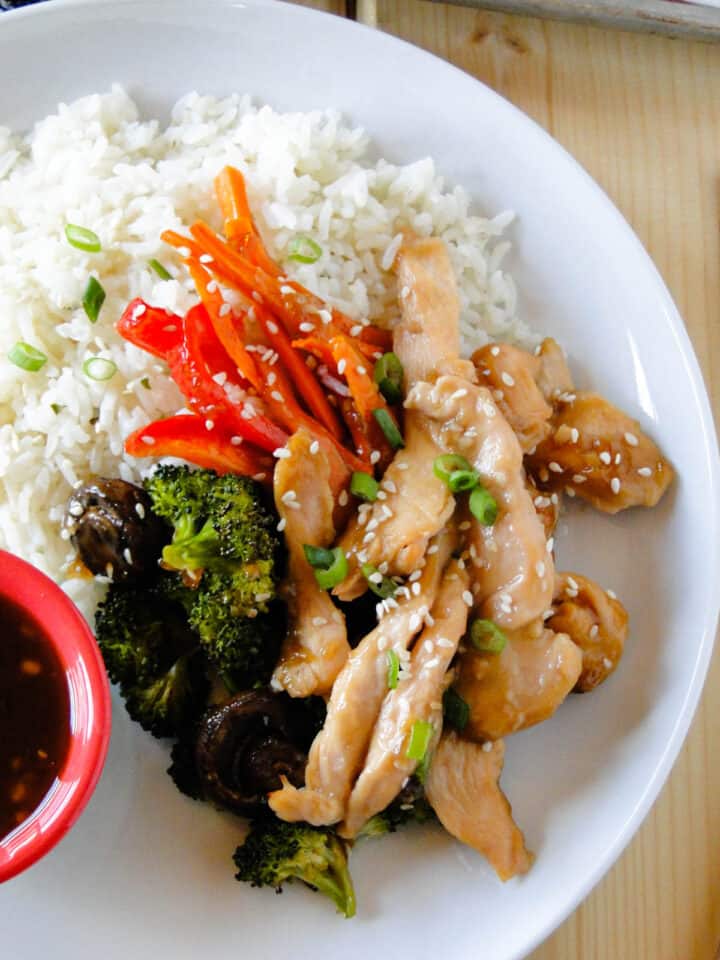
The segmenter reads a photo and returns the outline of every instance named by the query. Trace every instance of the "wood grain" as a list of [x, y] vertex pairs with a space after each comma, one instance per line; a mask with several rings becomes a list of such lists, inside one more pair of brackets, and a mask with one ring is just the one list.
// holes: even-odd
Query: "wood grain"
[[[477, 11], [418, 0], [377, 0], [377, 25], [451, 61], [502, 93], [551, 132], [600, 183], [634, 227], [662, 273], [684, 317], [707, 382], [716, 419], [720, 419], [720, 47]], [[532, 955], [532, 960], [720, 960], [720, 655], [715, 654], [702, 702], [685, 746], [655, 807], [620, 860], [566, 923]], [[365, 14], [374, 0], [363, 0]]]

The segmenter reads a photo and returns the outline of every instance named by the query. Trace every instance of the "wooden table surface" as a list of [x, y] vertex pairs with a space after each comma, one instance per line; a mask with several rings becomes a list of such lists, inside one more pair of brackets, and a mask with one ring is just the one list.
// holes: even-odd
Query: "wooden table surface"
[[[540, 123], [586, 167], [631, 223], [662, 273], [685, 319], [711, 395], [716, 421], [720, 421], [720, 46], [482, 12], [421, 0], [357, 0], [357, 17], [433, 52], [484, 81]], [[573, 915], [532, 955], [532, 960], [720, 960], [720, 655], [716, 652], [699, 709], [686, 743], [660, 798], [622, 857]], [[342, 0], [307, 0], [308, 5], [342, 14]]]

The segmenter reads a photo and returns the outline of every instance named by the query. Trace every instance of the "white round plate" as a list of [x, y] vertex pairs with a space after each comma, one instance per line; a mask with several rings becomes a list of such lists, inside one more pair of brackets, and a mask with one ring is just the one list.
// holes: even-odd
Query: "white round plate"
[[58, 849], [0, 893], [4, 954], [25, 959], [178, 960], [336, 956], [357, 960], [379, 955], [427, 960], [445, 956], [507, 960], [525, 955], [571, 911], [616, 859], [648, 811], [678, 753], [701, 691], [716, 625], [718, 581], [718, 453], [708, 402], [682, 321], [654, 267], [629, 227], [595, 184], [550, 137], [492, 91], [445, 63], [385, 35], [297, 7], [225, 0], [55, 0], [0, 19], [0, 83], [4, 92], [0, 123], [25, 128], [64, 101], [122, 82], [148, 113], [164, 116], [175, 98], [191, 89], [214, 93], [249, 92], [278, 108], [304, 109], [336, 106], [369, 130], [381, 155], [401, 162], [432, 155], [449, 181], [463, 184], [486, 212], [516, 209], [514, 263], [524, 318], [565, 343], [581, 386], [597, 388], [641, 420], [678, 468], [678, 480], [659, 508], [610, 518], [587, 511], [573, 512], [559, 541], [559, 567], [586, 572], [619, 594], [631, 611], [631, 636], [621, 669], [592, 696], [571, 697], [551, 721], [509, 740], [503, 784], [538, 862], [527, 877], [502, 885], [479, 856], [432, 828], [359, 844], [351, 859], [360, 909], [354, 921], [341, 920], [328, 902], [296, 884], [279, 897], [235, 883], [231, 858], [239, 833], [233, 820], [180, 796], [165, 773], [166, 750], [130, 723], [119, 704], [106, 772], [86, 814]]

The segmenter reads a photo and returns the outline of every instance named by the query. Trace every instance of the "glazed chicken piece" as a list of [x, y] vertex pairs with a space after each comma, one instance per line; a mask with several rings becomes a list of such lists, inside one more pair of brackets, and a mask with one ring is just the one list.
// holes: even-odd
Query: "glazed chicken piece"
[[331, 544], [335, 535], [333, 520], [334, 499], [330, 488], [330, 465], [322, 449], [312, 455], [313, 436], [303, 428], [292, 436], [287, 445], [291, 456], [279, 460], [274, 470], [274, 496], [277, 510], [285, 524], [284, 536], [288, 551], [288, 576], [279, 591], [288, 604], [289, 627], [272, 680], [272, 688], [286, 690], [293, 698], [328, 694], [349, 653], [344, 617], [336, 608], [328, 594], [317, 585], [314, 573], [304, 556], [303, 543], [323, 547]]
[[507, 633], [507, 645], [500, 654], [479, 652], [469, 647], [460, 657], [455, 689], [471, 709], [469, 720], [463, 732], [466, 737], [479, 741], [496, 740], [536, 724], [551, 716], [577, 683], [582, 667], [582, 653], [566, 633], [555, 633], [539, 620], [519, 631]]
[[582, 652], [582, 670], [575, 687], [576, 692], [589, 692], [605, 680], [615, 669], [622, 655], [628, 631], [628, 615], [623, 605], [590, 579], [575, 573], [557, 574], [553, 602], [554, 615], [546, 622], [552, 630], [567, 634]]
[[433, 462], [440, 453], [422, 417], [410, 414], [405, 419], [405, 448], [400, 450], [386, 471], [381, 484], [383, 498], [361, 506], [338, 543], [348, 557], [350, 572], [344, 581], [333, 591], [343, 601], [355, 599], [367, 590], [367, 581], [360, 570], [364, 562], [376, 567], [385, 561], [389, 575], [407, 576], [420, 567], [431, 537], [444, 527], [454, 510], [454, 499], [447, 486], [433, 474]]
[[472, 358], [478, 373], [479, 382], [490, 389], [500, 411], [513, 429], [524, 454], [533, 449], [549, 434], [552, 408], [546, 400], [537, 382], [541, 372], [541, 358], [508, 344], [488, 344], [475, 352]]
[[456, 540], [451, 532], [445, 531], [434, 540], [438, 550], [429, 555], [419, 583], [421, 591], [397, 604], [351, 653], [333, 687], [323, 728], [312, 743], [305, 773], [305, 788], [297, 789], [285, 780], [282, 789], [269, 794], [269, 804], [279, 818], [289, 821], [304, 821], [316, 825], [330, 824], [343, 819], [353, 784], [362, 766], [383, 699], [387, 691], [387, 650], [392, 648], [398, 651], [407, 649], [434, 603], [443, 571]]
[[574, 383], [563, 350], [553, 338], [547, 338], [542, 341], [536, 355], [540, 365], [537, 369], [536, 380], [539, 388], [547, 402], [552, 406], [561, 396], [571, 394], [574, 390]]
[[411, 389], [406, 400], [406, 409], [419, 411], [432, 421], [434, 437], [444, 452], [461, 454], [469, 460], [499, 505], [498, 518], [492, 526], [483, 526], [468, 513], [469, 529], [466, 536], [473, 567], [471, 578], [476, 610], [480, 617], [493, 620], [504, 629], [517, 629], [539, 617], [550, 606], [554, 580], [553, 558], [548, 551], [543, 529], [525, 485], [525, 477], [520, 446], [510, 426], [498, 410], [488, 389], [474, 385], [459, 377], [441, 376], [434, 385], [419, 382]]
[[527, 459], [528, 469], [543, 489], [551, 491], [561, 490], [586, 500], [601, 511], [612, 514], [634, 506], [655, 506], [664, 493], [674, 477], [674, 471], [654, 442], [645, 435], [637, 422], [599, 395], [591, 392], [578, 392], [558, 398], [552, 433]]
[[[351, 793], [344, 822], [338, 832], [346, 838], [354, 838], [370, 817], [382, 810], [399, 794], [405, 781], [414, 773], [418, 764], [417, 759], [409, 759], [407, 753], [414, 724], [419, 721], [432, 723], [434, 738], [439, 737], [442, 727], [442, 702], [446, 673], [467, 626], [468, 608], [464, 595], [469, 585], [468, 573], [455, 560], [447, 568], [431, 611], [433, 622], [425, 628], [415, 643], [406, 676], [401, 676], [395, 688], [386, 694], [374, 731], [363, 769]], [[404, 648], [396, 652], [403, 664], [405, 652]]]
[[427, 799], [444, 827], [452, 835], [485, 856], [501, 880], [505, 881], [517, 875], [526, 873], [532, 865], [533, 857], [527, 850], [522, 833], [513, 820], [511, 806], [499, 786], [499, 780], [504, 760], [504, 745], [502, 741], [480, 744], [461, 739], [456, 733], [450, 732], [443, 735], [433, 756], [425, 786]]

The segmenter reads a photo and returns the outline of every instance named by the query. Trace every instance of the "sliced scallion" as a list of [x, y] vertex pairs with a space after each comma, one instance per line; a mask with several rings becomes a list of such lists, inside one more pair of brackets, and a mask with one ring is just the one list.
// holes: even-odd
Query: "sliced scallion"
[[388, 665], [387, 674], [387, 685], [388, 689], [396, 689], [398, 684], [400, 661], [397, 653], [393, 650], [387, 650], [387, 661]]
[[397, 590], [397, 586], [394, 581], [387, 577], [382, 575], [378, 569], [369, 563], [364, 563], [361, 567], [361, 571], [368, 583], [369, 589], [378, 596], [383, 599], [387, 599], [393, 596]]
[[473, 489], [479, 483], [479, 475], [465, 458], [458, 454], [447, 454], [437, 457], [433, 463], [433, 472], [437, 477], [445, 482], [451, 491], [455, 493]]
[[298, 235], [292, 239], [288, 245], [288, 259], [297, 262], [305, 264], [312, 264], [318, 261], [323, 252], [321, 246], [315, 242], [312, 238], [306, 235]]
[[379, 484], [371, 475], [364, 472], [353, 472], [350, 485], [350, 492], [355, 496], [366, 501], [371, 502], [376, 500], [379, 490]]
[[106, 298], [105, 290], [95, 277], [90, 276], [83, 294], [82, 303], [83, 308], [90, 322], [94, 323], [98, 320], [99, 313]]
[[141, 386], [146, 389], [150, 389], [151, 385], [149, 377], [145, 376], [147, 377], [143, 377], [140, 381]]
[[475, 619], [471, 625], [470, 630], [470, 640], [474, 648], [478, 651], [484, 653], [492, 653], [497, 654], [502, 652], [507, 643], [507, 638], [505, 634], [492, 620], [486, 619]]
[[109, 380], [117, 371], [117, 365], [111, 360], [100, 357], [90, 357], [83, 363], [82, 370], [89, 379], [100, 382]]
[[45, 365], [48, 359], [47, 355], [31, 345], [22, 341], [18, 341], [10, 350], [7, 356], [11, 363], [28, 372], [37, 372]]
[[87, 228], [75, 224], [67, 223], [65, 226], [65, 235], [68, 242], [71, 246], [84, 251], [93, 253], [101, 251], [101, 243], [97, 234]]
[[403, 367], [401, 362], [395, 353], [389, 352], [382, 355], [377, 361], [374, 368], [374, 380], [382, 394], [389, 404], [398, 404], [402, 399], [402, 389], [404, 373]]
[[303, 548], [307, 561], [313, 568], [316, 580], [321, 589], [328, 590], [336, 586], [344, 580], [348, 572], [348, 562], [345, 553], [338, 547], [331, 550], [305, 544]]
[[373, 411], [373, 415], [388, 442], [393, 449], [401, 448], [405, 446], [402, 435], [389, 412], [383, 408], [379, 408]]
[[423, 721], [417, 720], [412, 726], [408, 747], [406, 753], [407, 758], [421, 763], [425, 759], [434, 731], [433, 725], [428, 721]]
[[53, 412], [57, 415], [64, 409], [64, 405], [63, 405], [56, 403], [51, 403], [50, 405]]
[[487, 526], [492, 526], [496, 521], [498, 513], [498, 505], [495, 499], [486, 488], [479, 484], [472, 490], [469, 499], [469, 507], [471, 512], [482, 525]]
[[468, 723], [470, 711], [467, 703], [452, 687], [448, 687], [443, 696], [443, 712], [445, 721], [451, 726], [459, 732], [462, 732]]
[[171, 280], [172, 276], [166, 268], [156, 259], [154, 257], [148, 261], [148, 264], [153, 271], [157, 274], [160, 279], [165, 280]]

